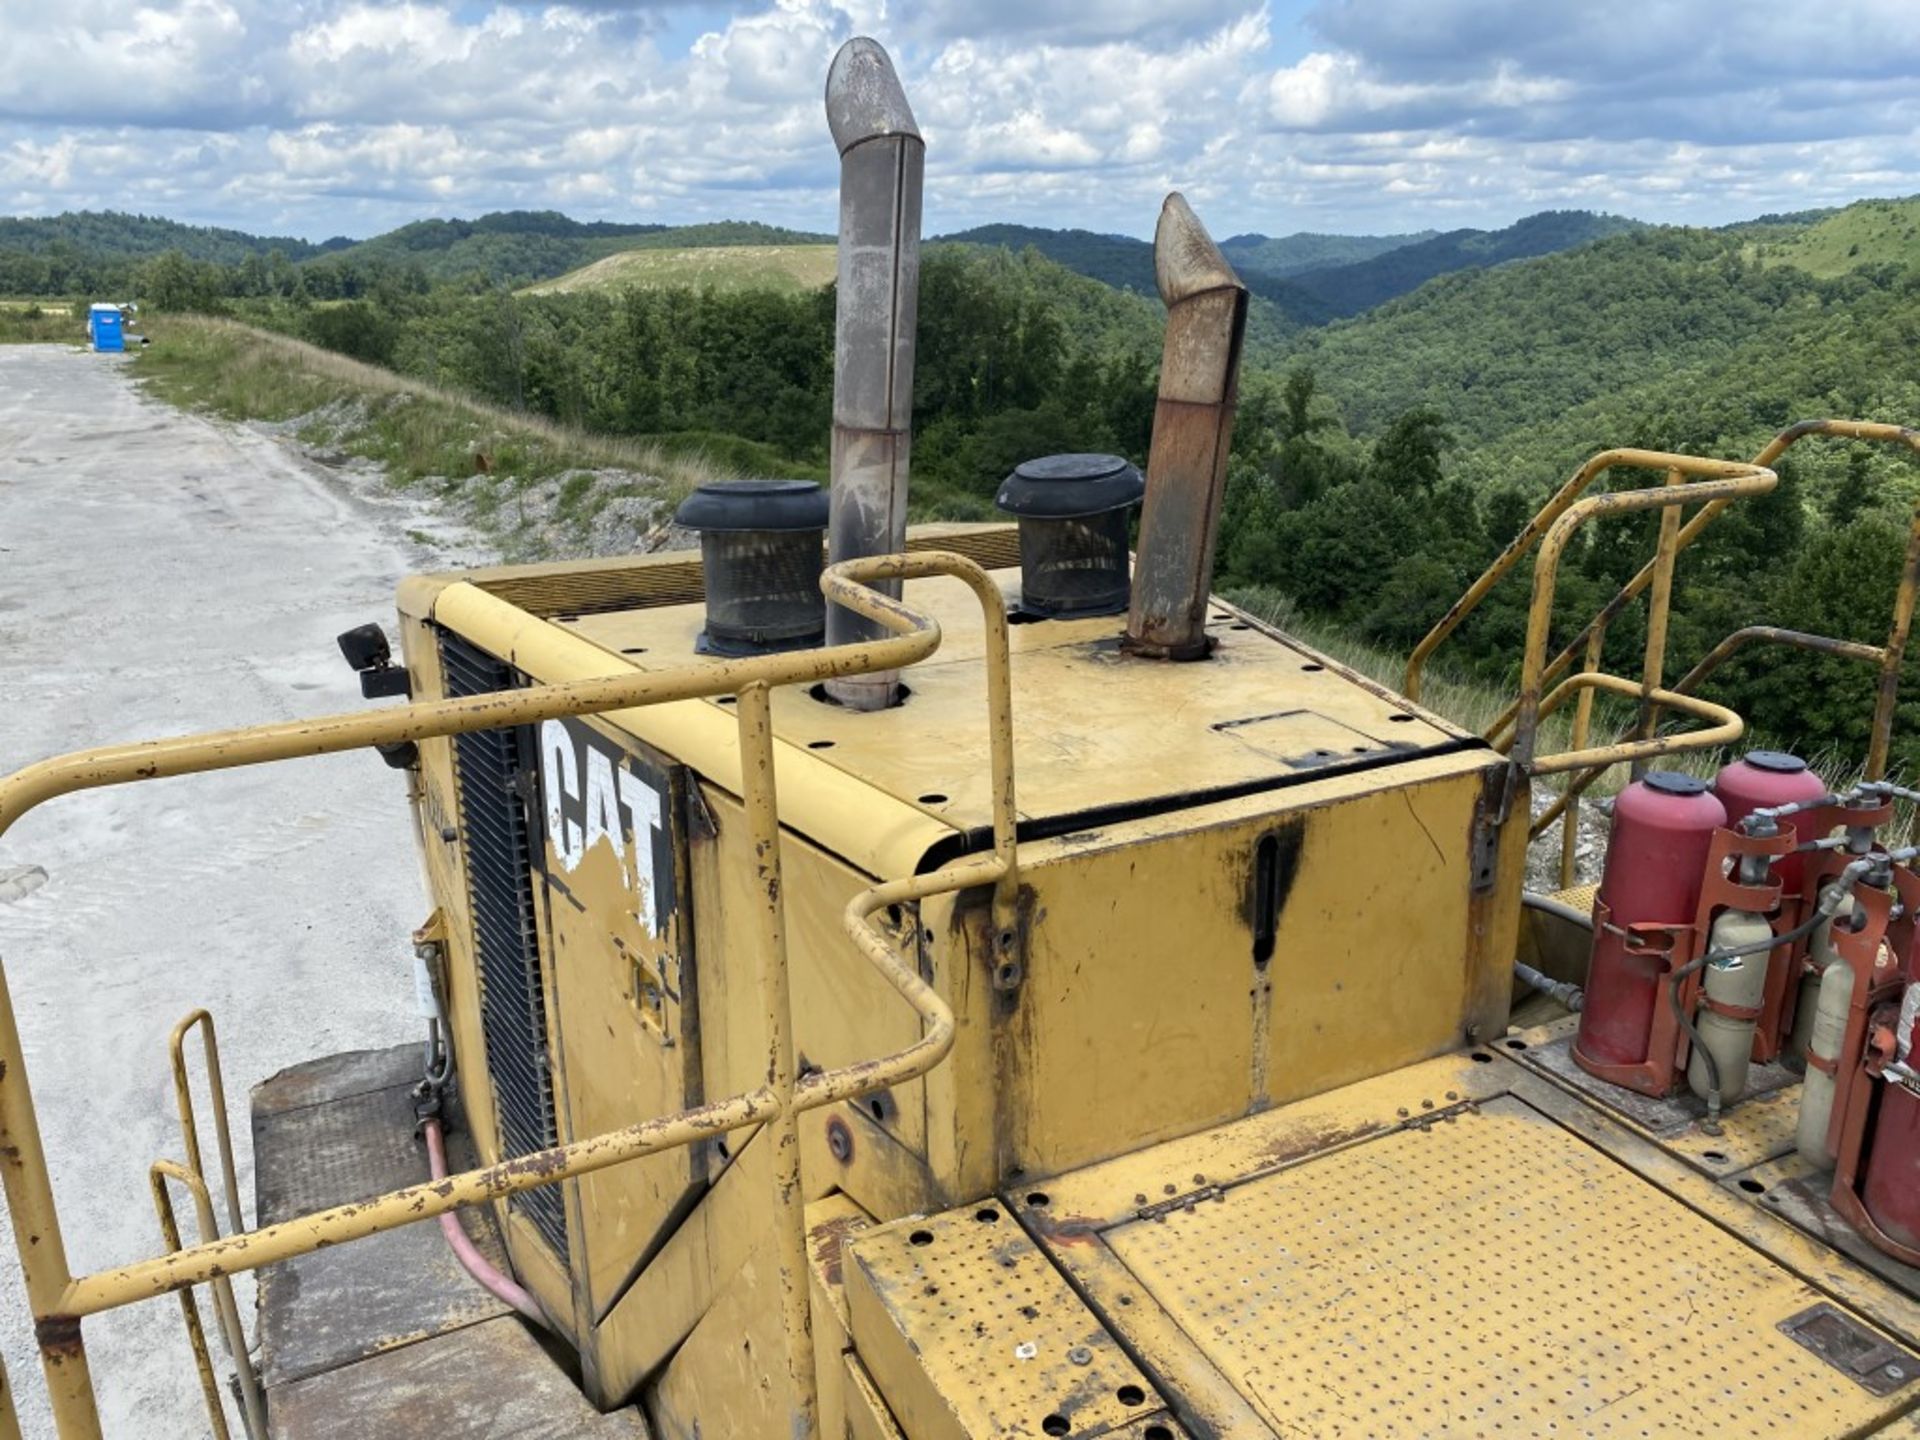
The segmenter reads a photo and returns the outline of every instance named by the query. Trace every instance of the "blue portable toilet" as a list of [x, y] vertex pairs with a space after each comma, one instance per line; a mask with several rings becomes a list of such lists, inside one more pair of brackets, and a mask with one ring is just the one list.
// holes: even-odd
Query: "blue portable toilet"
[[89, 335], [93, 350], [97, 352], [123, 352], [125, 348], [122, 312], [116, 304], [96, 303], [90, 306], [88, 322]]

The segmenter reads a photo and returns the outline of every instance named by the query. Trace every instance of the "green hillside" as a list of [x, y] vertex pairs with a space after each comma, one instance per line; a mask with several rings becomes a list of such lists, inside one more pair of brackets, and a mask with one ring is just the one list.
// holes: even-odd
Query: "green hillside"
[[[1825, 278], [1793, 265], [1760, 261], [1737, 233], [1659, 227], [1622, 234], [1581, 249], [1516, 264], [1448, 275], [1367, 314], [1287, 341], [1282, 364], [1309, 364], [1357, 434], [1376, 435], [1408, 408], [1430, 407], [1443, 416], [1461, 442], [1455, 466], [1484, 483], [1546, 483], [1587, 452], [1606, 444], [1654, 442], [1747, 450], [1804, 412], [1827, 411], [1905, 419], [1920, 417], [1920, 382], [1910, 362], [1919, 281], [1913, 268]], [[1837, 222], [1880, 202], [1866, 202], [1814, 228]]]
[[1310, 297], [1329, 318], [1355, 315], [1412, 291], [1431, 280], [1458, 271], [1479, 269], [1567, 250], [1638, 227], [1639, 221], [1581, 211], [1549, 211], [1530, 216], [1504, 229], [1493, 231], [1463, 229], [1402, 246], [1365, 261], [1295, 274], [1289, 283]]
[[831, 242], [833, 238], [750, 222], [719, 222], [687, 226], [575, 221], [556, 212], [516, 212], [491, 213], [474, 220], [423, 220], [366, 240], [318, 260], [313, 267], [361, 270], [382, 265], [418, 271], [430, 281], [452, 281], [479, 275], [488, 283], [513, 286], [554, 278], [613, 254], [633, 248], [803, 244]]
[[1785, 239], [1760, 245], [1757, 252], [1769, 264], [1790, 265], [1816, 276], [1835, 277], [1864, 266], [1885, 264], [1908, 265], [1920, 262], [1920, 195], [1903, 199], [1863, 201], [1830, 214]]
[[1427, 230], [1408, 234], [1379, 236], [1326, 234], [1301, 232], [1281, 237], [1270, 237], [1256, 233], [1233, 236], [1220, 243], [1223, 252], [1242, 272], [1256, 272], [1281, 280], [1312, 271], [1359, 263], [1410, 245], [1436, 238], [1439, 232]]
[[541, 294], [637, 286], [655, 289], [681, 287], [737, 291], [758, 289], [786, 293], [819, 290], [835, 280], [838, 248], [831, 244], [751, 245], [680, 248], [643, 247], [623, 250], [551, 280], [527, 288], [531, 294]]
[[1134, 237], [1075, 229], [1055, 229], [1013, 224], [990, 224], [938, 237], [934, 241], [1003, 248], [1016, 252], [1030, 247], [1064, 267], [1117, 288], [1129, 289], [1150, 297], [1157, 292], [1151, 243]]
[[235, 230], [185, 224], [155, 216], [109, 211], [105, 212], [70, 212], [51, 217], [0, 217], [0, 251], [40, 255], [66, 250], [113, 258], [151, 257], [174, 249], [194, 260], [236, 265], [251, 255], [265, 256], [276, 249], [292, 262], [345, 248], [353, 243], [343, 238], [316, 244], [290, 236], [258, 236]]

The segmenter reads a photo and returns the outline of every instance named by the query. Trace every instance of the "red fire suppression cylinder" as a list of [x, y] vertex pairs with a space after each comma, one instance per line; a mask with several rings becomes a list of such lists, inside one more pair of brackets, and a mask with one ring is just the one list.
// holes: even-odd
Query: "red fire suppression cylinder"
[[1868, 1215], [1885, 1235], [1910, 1250], [1920, 1250], [1920, 1097], [1901, 1083], [1884, 1083], [1866, 1161], [1866, 1173], [1861, 1196]]
[[1920, 981], [1906, 986], [1889, 1039], [1893, 1053], [1882, 1073], [1878, 1109], [1867, 1154], [1861, 1198], [1867, 1215], [1883, 1236], [1909, 1252], [1901, 1258], [1911, 1264], [1920, 1246], [1920, 1092], [1920, 1078], [1914, 1069], [1920, 1032]]
[[[1828, 792], [1824, 783], [1801, 758], [1779, 751], [1756, 750], [1723, 768], [1715, 778], [1712, 791], [1725, 807], [1727, 825], [1731, 827], [1756, 810], [1818, 800]], [[1781, 882], [1783, 896], [1794, 897], [1800, 893], [1805, 856], [1788, 853], [1773, 864], [1773, 876]], [[1785, 817], [1780, 823], [1795, 832], [1799, 844], [1811, 838], [1802, 828], [1810, 822], [1808, 813]]]
[[1654, 771], [1625, 789], [1616, 801], [1602, 881], [1596, 899], [1594, 940], [1575, 1055], [1589, 1066], [1637, 1065], [1647, 1060], [1652, 1024], [1664, 972], [1659, 955], [1636, 953], [1623, 932], [1636, 925], [1690, 927], [1694, 921], [1713, 832], [1726, 823], [1726, 809], [1701, 779], [1673, 772]]

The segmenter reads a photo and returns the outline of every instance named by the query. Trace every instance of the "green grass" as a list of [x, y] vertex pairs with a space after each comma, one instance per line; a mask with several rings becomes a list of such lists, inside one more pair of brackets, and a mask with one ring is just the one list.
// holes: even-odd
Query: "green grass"
[[1786, 239], [1766, 244], [1762, 252], [1767, 264], [1792, 266], [1818, 277], [1832, 278], [1869, 264], [1920, 264], [1920, 196], [1894, 200], [1869, 200], [1853, 204]]
[[[488, 536], [504, 558], [515, 562], [567, 557], [606, 543], [596, 523], [611, 504], [639, 496], [661, 516], [689, 489], [734, 471], [715, 450], [679, 436], [662, 442], [601, 435], [506, 410], [283, 336], [224, 319], [172, 315], [153, 326], [153, 344], [134, 361], [134, 374], [152, 394], [173, 404], [236, 421], [292, 423], [294, 438], [323, 463], [350, 458], [378, 462], [389, 485], [415, 488]], [[644, 549], [662, 531], [654, 530], [631, 542]]]
[[28, 300], [0, 300], [0, 343], [65, 343], [77, 345], [86, 343], [86, 321], [77, 317], [69, 304], [57, 301]]
[[835, 278], [837, 259], [833, 244], [728, 246], [670, 249], [638, 248], [621, 251], [549, 281], [529, 287], [529, 293], [564, 292], [597, 289], [686, 287], [731, 292], [760, 289], [792, 294], [822, 288]]
[[718, 461], [699, 449], [600, 435], [507, 410], [286, 337], [229, 320], [175, 315], [154, 324], [152, 345], [135, 360], [135, 374], [155, 395], [172, 403], [236, 420], [284, 421], [313, 416], [298, 438], [384, 464], [393, 483], [404, 486], [425, 477], [464, 478], [480, 471], [524, 484], [570, 470], [618, 469], [653, 478], [668, 492], [683, 492], [724, 472]]

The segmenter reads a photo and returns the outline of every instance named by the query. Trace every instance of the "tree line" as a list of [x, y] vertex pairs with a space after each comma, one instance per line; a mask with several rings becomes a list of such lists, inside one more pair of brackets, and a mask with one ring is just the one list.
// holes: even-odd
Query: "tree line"
[[[1400, 652], [1412, 646], [1528, 519], [1547, 492], [1595, 450], [1620, 443], [1745, 459], [1774, 428], [1820, 409], [1877, 415], [1916, 385], [1895, 355], [1920, 333], [1920, 282], [1886, 268], [1829, 281], [1755, 264], [1694, 237], [1653, 231], [1513, 270], [1456, 278], [1282, 352], [1250, 355], [1234, 437], [1219, 575], [1225, 589], [1277, 591], [1306, 613]], [[387, 259], [336, 256], [297, 266], [269, 253], [222, 265], [173, 252], [137, 262], [139, 291], [156, 309], [223, 310], [375, 364], [593, 430], [742, 450], [750, 462], [823, 478], [831, 416], [834, 294], [668, 289], [526, 295], [473, 275], [448, 283]], [[912, 458], [918, 515], [989, 519], [996, 485], [1020, 459], [1065, 450], [1110, 451], [1146, 460], [1161, 336], [1158, 305], [1069, 272], [1038, 254], [945, 244], [923, 255]], [[1779, 489], [1731, 509], [1679, 563], [1668, 674], [1675, 676], [1734, 628], [1760, 622], [1872, 642], [1884, 639], [1916, 484], [1912, 466], [1862, 447], [1827, 447], [1783, 462]], [[1873, 678], [1864, 665], [1765, 649], [1731, 665], [1712, 689], [1770, 737], [1855, 760], [1864, 749]], [[1555, 643], [1571, 635], [1652, 553], [1654, 518], [1590, 525], [1562, 567]], [[1523, 564], [1457, 632], [1444, 655], [1449, 667], [1503, 688], [1515, 685], [1532, 567]], [[1636, 675], [1644, 621], [1634, 608], [1613, 627], [1609, 668]], [[1425, 358], [1440, 368], [1482, 365], [1481, 382], [1418, 383], [1409, 367]], [[1920, 683], [1903, 713], [1897, 759], [1920, 760]], [[1638, 333], [1662, 317], [1698, 331], [1693, 342]], [[1782, 399], [1785, 372], [1808, 397], [1797, 412]], [[1586, 427], [1547, 414], [1554, 406], [1591, 411]], [[1531, 350], [1504, 355], [1502, 337]]]

